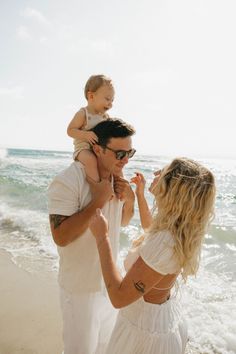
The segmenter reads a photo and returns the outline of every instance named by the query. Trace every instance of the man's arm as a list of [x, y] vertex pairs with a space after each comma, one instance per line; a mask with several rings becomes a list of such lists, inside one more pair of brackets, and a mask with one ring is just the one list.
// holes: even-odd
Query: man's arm
[[134, 213], [134, 204], [135, 198], [134, 193], [128, 181], [121, 177], [114, 177], [114, 189], [117, 196], [121, 201], [124, 201], [124, 203], [122, 211], [122, 220], [121, 225], [124, 226], [128, 225], [130, 220], [132, 217]]
[[54, 241], [58, 246], [62, 247], [66, 246], [75, 240], [83, 234], [86, 230], [91, 217], [93, 216], [97, 208], [102, 208], [106, 202], [110, 199], [113, 192], [109, 181], [103, 179], [101, 182], [93, 185], [92, 197], [92, 201], [82, 210], [75, 213], [70, 216], [66, 216], [62, 215], [52, 214], [49, 216], [50, 220], [51, 231]]

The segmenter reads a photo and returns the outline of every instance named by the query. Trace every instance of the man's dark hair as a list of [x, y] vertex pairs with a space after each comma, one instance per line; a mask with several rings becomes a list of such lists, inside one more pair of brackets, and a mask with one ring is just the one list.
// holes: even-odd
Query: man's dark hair
[[114, 118], [109, 118], [101, 122], [91, 129], [97, 136], [98, 138], [98, 144], [102, 146], [106, 146], [109, 142], [111, 138], [123, 138], [131, 136], [135, 133], [135, 129], [129, 124], [120, 119]]

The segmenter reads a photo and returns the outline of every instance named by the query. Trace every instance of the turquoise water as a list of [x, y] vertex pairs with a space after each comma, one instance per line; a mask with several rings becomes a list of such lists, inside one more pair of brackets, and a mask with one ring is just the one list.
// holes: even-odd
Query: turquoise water
[[[235, 338], [236, 328], [236, 267], [235, 263], [236, 249], [236, 160], [208, 159], [199, 160], [209, 167], [215, 175], [217, 184], [216, 217], [206, 237], [203, 249], [201, 266], [197, 278], [191, 278], [183, 291], [183, 299], [186, 315], [189, 325], [189, 331], [191, 342], [202, 353], [236, 353], [236, 342]], [[72, 160], [71, 153], [67, 152], [14, 149], [1, 149], [0, 157], [0, 248], [10, 251], [14, 261], [19, 265], [30, 271], [34, 269], [49, 271], [57, 268], [58, 263], [56, 248], [51, 239], [48, 221], [46, 191], [51, 180], [57, 173], [68, 166]], [[155, 169], [160, 168], [170, 161], [169, 157], [157, 156], [143, 156], [137, 155], [130, 161], [125, 170], [125, 174], [128, 180], [137, 171], [143, 172], [148, 184], [152, 178], [152, 173]], [[123, 228], [121, 238], [121, 257], [125, 254], [131, 241], [140, 231], [137, 208], [136, 206], [135, 215], [128, 227]], [[148, 203], [152, 206], [151, 194], [147, 193]]]

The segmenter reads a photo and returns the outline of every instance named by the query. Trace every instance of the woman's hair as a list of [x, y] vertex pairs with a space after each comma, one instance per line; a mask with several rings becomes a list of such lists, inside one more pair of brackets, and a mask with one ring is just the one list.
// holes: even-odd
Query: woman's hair
[[88, 98], [88, 91], [95, 92], [101, 87], [105, 85], [110, 85], [112, 88], [113, 86], [112, 80], [108, 77], [104, 75], [92, 75], [88, 80], [86, 83], [84, 90], [84, 94], [86, 99]]
[[148, 232], [155, 232], [163, 230], [167, 230], [174, 236], [175, 242], [175, 252], [181, 266], [183, 279], [186, 280], [188, 276], [196, 274], [199, 266], [201, 247], [206, 230], [214, 215], [215, 185], [214, 177], [212, 173], [198, 162], [185, 158], [176, 158], [166, 167], [162, 170], [158, 181], [152, 191], [155, 197], [155, 206], [154, 210], [158, 208], [158, 212], [154, 214], [152, 223]]

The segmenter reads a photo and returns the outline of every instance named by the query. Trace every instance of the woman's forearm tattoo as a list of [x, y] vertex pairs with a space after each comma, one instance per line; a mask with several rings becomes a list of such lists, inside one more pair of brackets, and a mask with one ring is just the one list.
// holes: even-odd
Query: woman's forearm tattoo
[[50, 216], [49, 214], [50, 222], [51, 223], [52, 223], [54, 227], [54, 229], [58, 228], [62, 223], [65, 220], [70, 216], [65, 216], [61, 215], [51, 214]]
[[145, 291], [145, 284], [143, 282], [139, 281], [137, 282], [133, 282], [134, 286], [139, 292], [144, 293]]

